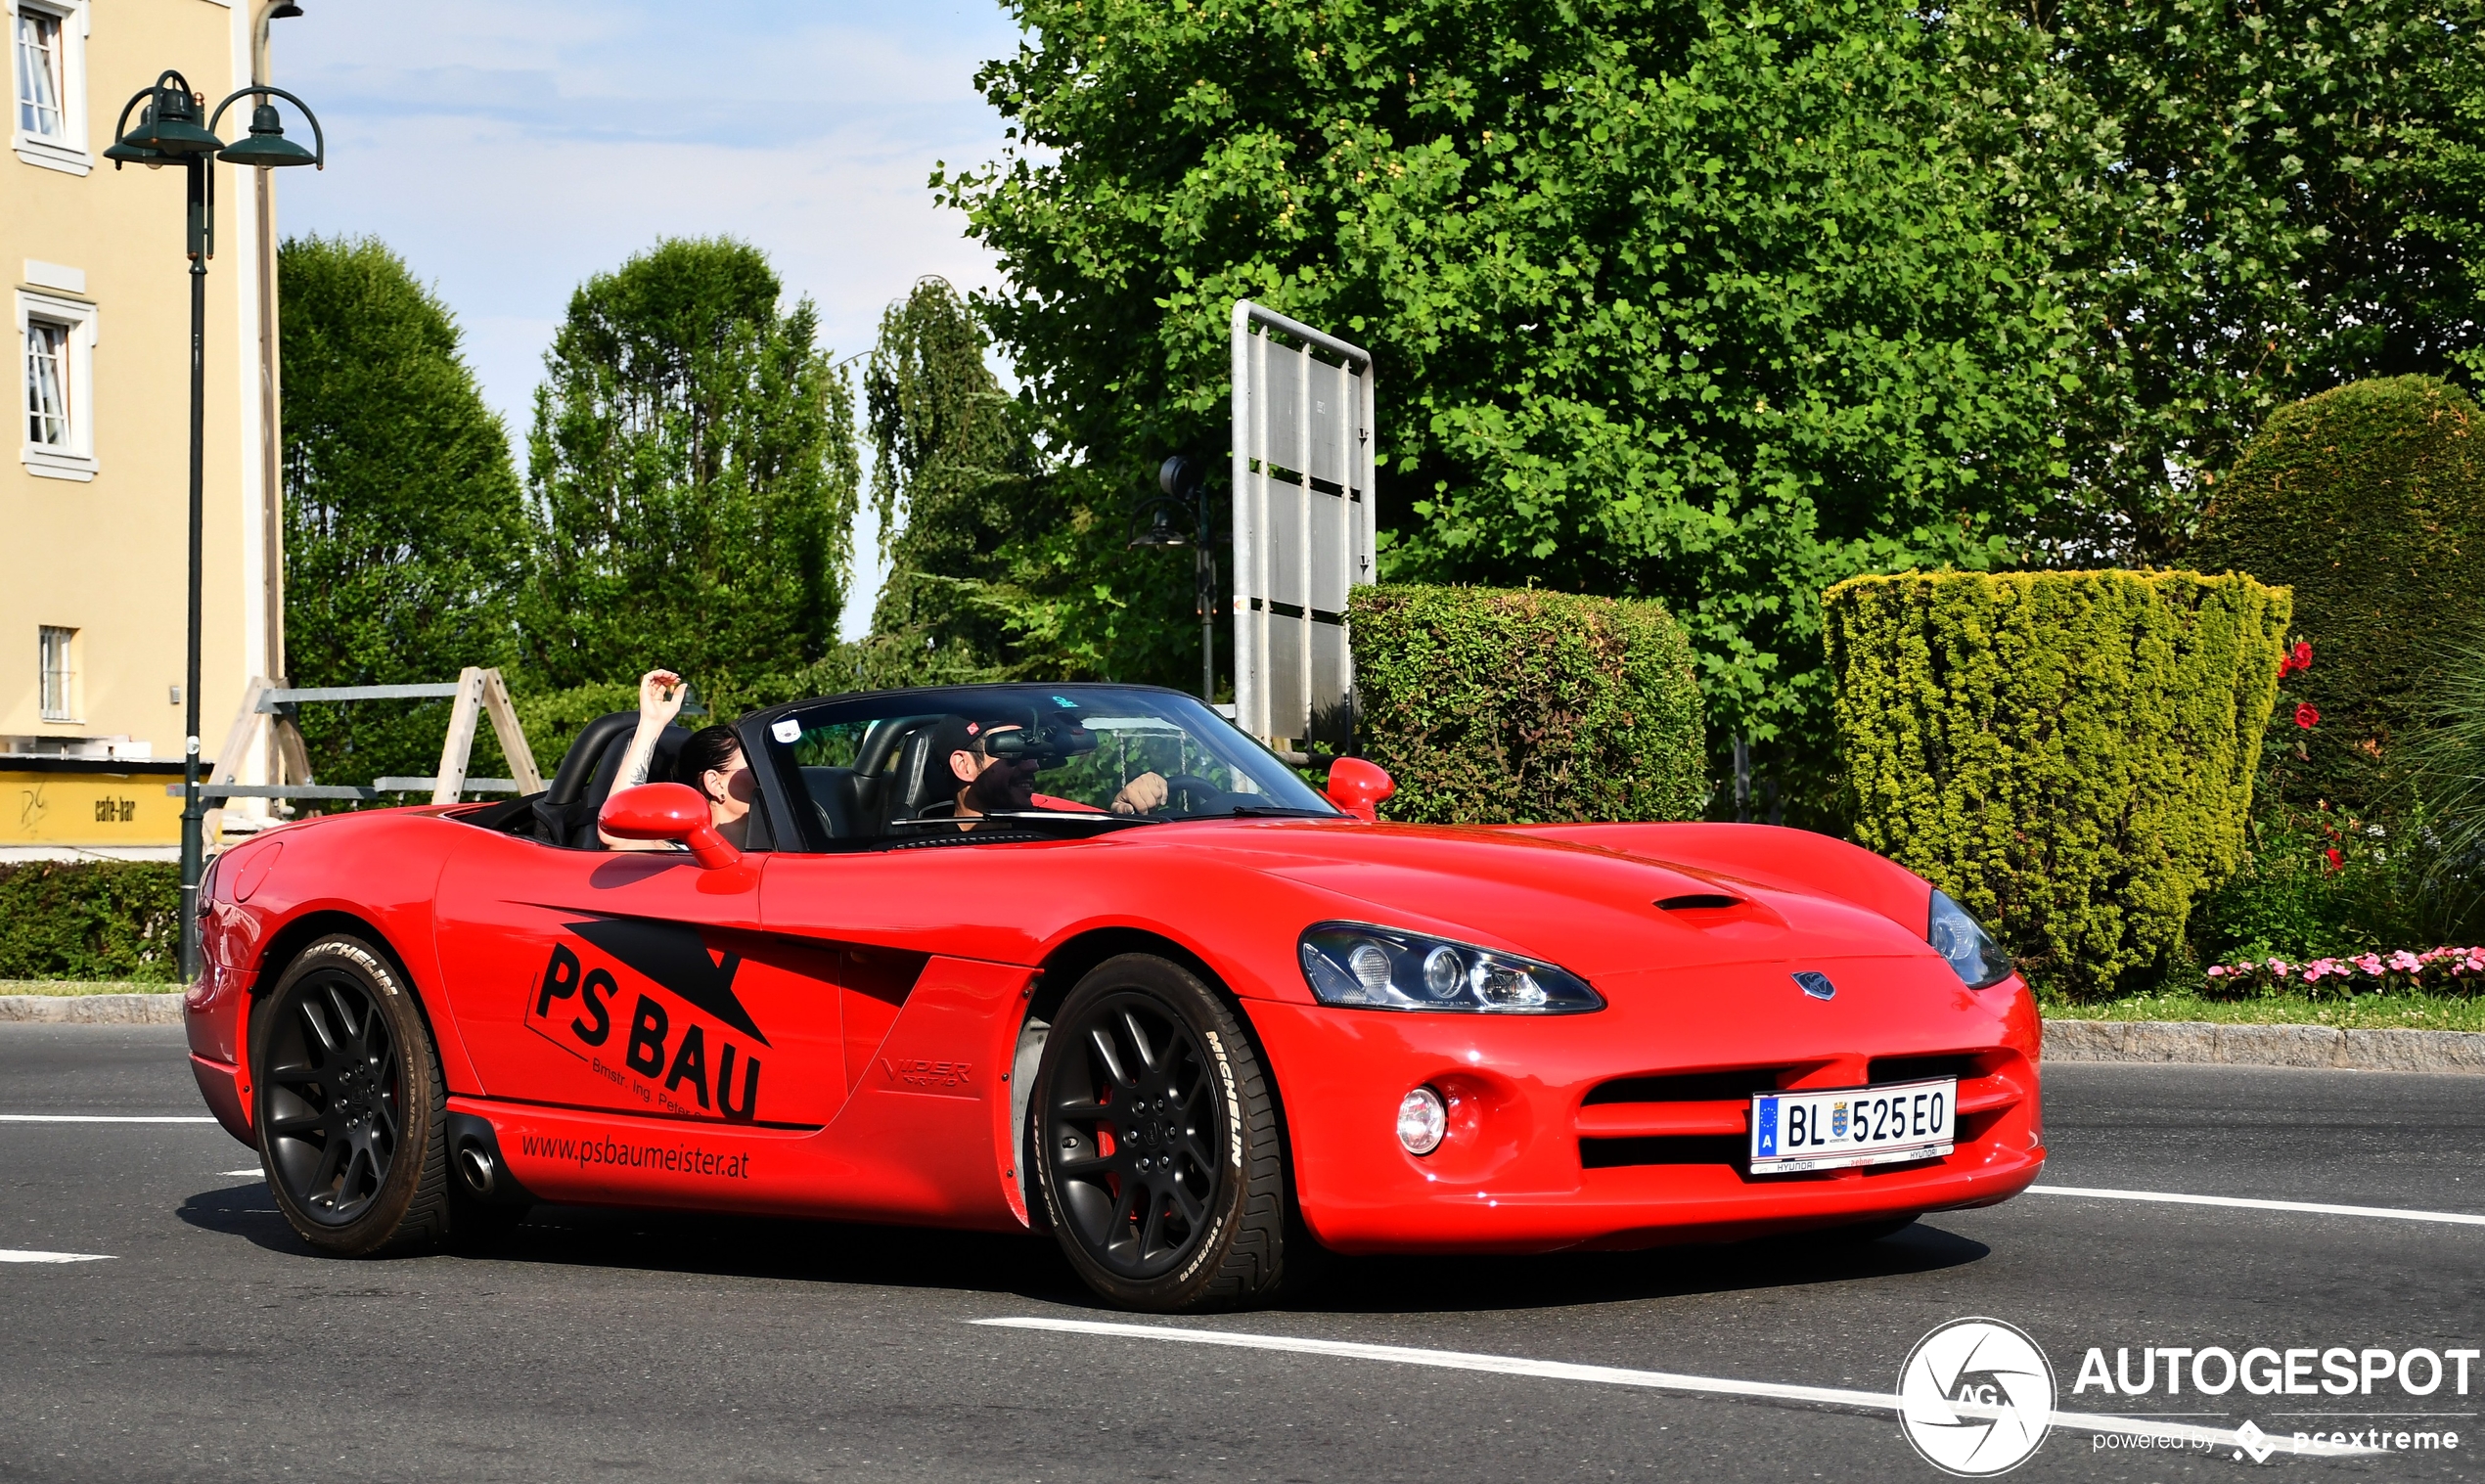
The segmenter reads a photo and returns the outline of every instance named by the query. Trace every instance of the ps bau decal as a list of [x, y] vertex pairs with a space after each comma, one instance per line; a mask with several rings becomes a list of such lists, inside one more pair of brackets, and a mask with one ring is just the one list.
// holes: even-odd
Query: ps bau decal
[[694, 927], [630, 919], [601, 919], [565, 923], [587, 946], [585, 953], [558, 943], [527, 993], [526, 1025], [590, 1063], [600, 1076], [664, 1113], [749, 1123], [757, 1118], [763, 1067], [756, 1050], [769, 1041], [733, 989], [741, 959], [732, 953], [711, 954]]

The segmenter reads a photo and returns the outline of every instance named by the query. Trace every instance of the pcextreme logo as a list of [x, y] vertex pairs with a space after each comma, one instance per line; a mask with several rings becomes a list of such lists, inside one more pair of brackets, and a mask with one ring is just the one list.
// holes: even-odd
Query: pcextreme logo
[[2037, 1452], [2049, 1431], [2057, 1386], [2049, 1360], [2030, 1335], [2006, 1322], [1977, 1317], [1953, 1321], [1934, 1329], [1918, 1342], [1903, 1365], [1899, 1390], [1902, 1430], [1922, 1458], [1945, 1472], [1964, 1477], [1988, 1477], [2013, 1469]]
[[[667, 1111], [693, 1115], [707, 1111], [737, 1123], [757, 1117], [762, 1065], [754, 1048], [770, 1044], [732, 988], [741, 961], [735, 954], [711, 955], [694, 927], [627, 919], [600, 919], [564, 923], [596, 952], [587, 958], [565, 943], [556, 943], [539, 978], [527, 991], [526, 1024], [591, 1064], [599, 1074]], [[605, 955], [648, 983], [645, 990], [624, 991]]]

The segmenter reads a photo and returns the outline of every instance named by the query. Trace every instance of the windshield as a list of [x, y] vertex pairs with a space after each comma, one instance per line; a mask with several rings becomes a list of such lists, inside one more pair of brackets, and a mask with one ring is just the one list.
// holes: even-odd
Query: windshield
[[1138, 687], [1004, 685], [923, 690], [825, 700], [791, 708], [769, 724], [770, 748], [785, 779], [799, 787], [796, 810], [809, 803], [814, 833], [829, 849], [851, 842], [904, 843], [1087, 832], [1174, 820], [1285, 815], [1334, 817], [1337, 811], [1288, 766], [1193, 697]]

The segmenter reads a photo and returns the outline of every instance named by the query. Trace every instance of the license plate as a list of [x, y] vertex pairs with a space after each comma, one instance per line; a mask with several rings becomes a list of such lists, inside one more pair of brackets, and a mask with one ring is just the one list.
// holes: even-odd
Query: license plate
[[1946, 1155], [1954, 1151], [1956, 1078], [1840, 1090], [1755, 1095], [1750, 1111], [1749, 1170], [1752, 1175], [1783, 1174], [1910, 1161]]

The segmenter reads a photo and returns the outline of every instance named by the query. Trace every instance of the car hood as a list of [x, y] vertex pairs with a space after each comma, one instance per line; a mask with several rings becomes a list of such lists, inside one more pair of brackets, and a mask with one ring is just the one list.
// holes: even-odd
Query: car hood
[[[1341, 899], [1336, 916], [1459, 937], [1552, 962], [1593, 978], [1652, 968], [1838, 958], [1932, 958], [1923, 938], [1882, 915], [1830, 894], [1762, 885], [1717, 873], [1566, 841], [1549, 841], [1478, 827], [1280, 825], [1273, 823], [1238, 832], [1228, 861]], [[1721, 898], [1733, 904], [1657, 906], [1662, 901]]]

